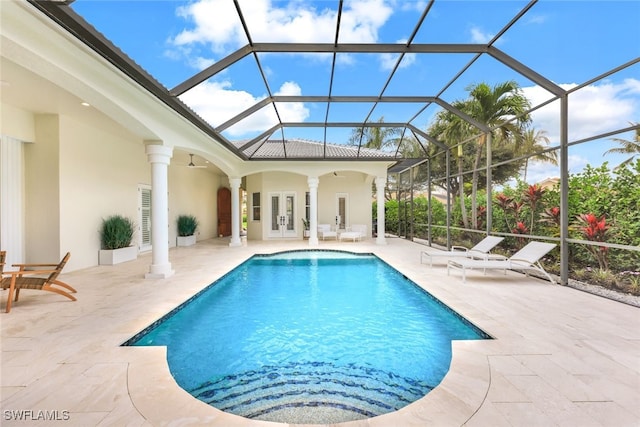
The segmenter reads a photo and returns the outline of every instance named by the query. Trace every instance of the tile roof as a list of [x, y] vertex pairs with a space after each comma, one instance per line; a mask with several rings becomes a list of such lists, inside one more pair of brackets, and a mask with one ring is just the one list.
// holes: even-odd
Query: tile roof
[[369, 159], [373, 160], [378, 159], [390, 160], [395, 159], [395, 153], [387, 151], [379, 150], [348, 145], [324, 143], [324, 142], [301, 139], [279, 140], [269, 139], [265, 141], [256, 143], [243, 149], [241, 148], [249, 141], [245, 140], [232, 141], [233, 146], [234, 145], [250, 158], [258, 159], [294, 158], [301, 159], [305, 158], [314, 159]]

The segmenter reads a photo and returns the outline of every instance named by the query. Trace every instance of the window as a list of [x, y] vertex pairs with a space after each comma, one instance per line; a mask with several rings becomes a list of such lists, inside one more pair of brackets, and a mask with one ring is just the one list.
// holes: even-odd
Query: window
[[252, 193], [252, 220], [255, 221], [260, 221], [260, 211], [261, 213], [260, 202], [261, 198], [260, 197], [260, 192], [255, 192], [257, 193]]
[[138, 186], [139, 196], [139, 220], [138, 224], [139, 232], [139, 251], [146, 251], [151, 250], [151, 201], [152, 191], [150, 186], [141, 184]]
[[310, 194], [311, 193], [307, 192], [305, 194], [305, 218], [307, 222], [308, 224], [310, 220]]

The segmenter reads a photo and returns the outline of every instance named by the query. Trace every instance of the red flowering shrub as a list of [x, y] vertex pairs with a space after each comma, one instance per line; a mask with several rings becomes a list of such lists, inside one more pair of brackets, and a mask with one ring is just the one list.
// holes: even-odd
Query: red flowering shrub
[[[606, 223], [605, 214], [598, 218], [595, 214], [591, 213], [587, 214], [581, 214], [576, 216], [577, 221], [575, 225], [575, 228], [585, 240], [597, 242], [605, 242], [607, 238], [607, 233], [610, 227]], [[605, 270], [607, 269], [607, 261], [606, 257], [607, 253], [607, 248], [603, 246], [596, 246], [588, 245], [587, 249], [594, 257], [598, 261], [600, 269]]]

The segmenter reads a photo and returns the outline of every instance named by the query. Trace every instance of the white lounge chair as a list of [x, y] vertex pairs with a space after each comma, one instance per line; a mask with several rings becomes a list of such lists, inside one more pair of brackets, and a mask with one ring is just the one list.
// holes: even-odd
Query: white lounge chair
[[537, 271], [543, 274], [555, 285], [554, 279], [544, 270], [539, 260], [549, 252], [556, 247], [557, 244], [533, 241], [526, 245], [512, 256], [501, 260], [493, 259], [486, 260], [480, 259], [470, 259], [448, 260], [447, 271], [448, 275], [451, 269], [458, 269], [462, 270], [463, 282], [466, 282], [466, 269], [483, 269], [485, 273], [489, 269], [499, 269], [504, 270], [505, 275], [507, 270], [522, 270], [526, 272], [530, 270]]
[[336, 230], [331, 228], [333, 227], [329, 224], [318, 224], [317, 229], [318, 233], [318, 237], [324, 240], [328, 238], [332, 238], [337, 239], [338, 234]]
[[367, 226], [363, 224], [353, 224], [352, 226], [347, 228], [347, 230], [339, 234], [339, 239], [341, 240], [352, 239], [352, 241], [360, 240], [366, 237], [367, 230]]
[[420, 261], [422, 262], [425, 256], [429, 258], [430, 263], [430, 267], [432, 267], [434, 257], [459, 258], [478, 258], [483, 259], [500, 258], [504, 259], [504, 256], [497, 255], [488, 253], [504, 239], [504, 237], [494, 236], [488, 236], [469, 249], [462, 246], [452, 246], [451, 251], [422, 251]]

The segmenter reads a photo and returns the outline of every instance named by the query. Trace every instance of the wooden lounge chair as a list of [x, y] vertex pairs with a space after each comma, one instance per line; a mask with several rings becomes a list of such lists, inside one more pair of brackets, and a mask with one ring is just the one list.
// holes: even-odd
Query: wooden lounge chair
[[490, 251], [502, 241], [505, 237], [493, 236], [488, 236], [469, 249], [462, 246], [452, 246], [450, 251], [421, 251], [421, 256], [420, 261], [423, 261], [424, 257], [428, 257], [430, 262], [430, 267], [433, 266], [433, 257], [460, 258], [477, 258], [481, 259], [504, 258], [503, 256], [490, 254]]
[[466, 269], [483, 269], [485, 273], [489, 269], [497, 269], [504, 270], [505, 274], [507, 270], [537, 271], [543, 274], [555, 285], [554, 279], [547, 273], [538, 261], [549, 252], [556, 247], [557, 244], [533, 241], [530, 242], [509, 258], [483, 260], [485, 259], [466, 259], [448, 260], [447, 271], [448, 275], [451, 269], [458, 269], [462, 270], [463, 282], [466, 282]]
[[354, 224], [350, 227], [348, 227], [346, 231], [340, 233], [339, 238], [340, 241], [348, 239], [352, 239], [352, 241], [360, 240], [366, 237], [367, 226], [363, 224]]
[[[11, 309], [12, 299], [15, 291], [15, 302], [18, 302], [19, 294], [21, 289], [32, 289], [53, 292], [64, 296], [75, 302], [76, 298], [66, 291], [59, 288], [64, 288], [70, 292], [75, 293], [76, 291], [73, 287], [57, 279], [62, 270], [70, 257], [68, 252], [58, 264], [12, 264], [20, 269], [16, 271], [4, 271], [1, 285], [2, 289], [9, 289], [9, 293], [7, 299], [6, 312], [9, 313]], [[26, 270], [31, 268], [35, 268], [35, 270]]]
[[0, 280], [1, 280], [3, 273], [4, 266], [6, 258], [6, 251], [0, 251]]
[[318, 233], [318, 237], [324, 240], [328, 238], [332, 238], [337, 239], [338, 234], [336, 230], [331, 228], [333, 227], [329, 224], [318, 224], [317, 229]]

